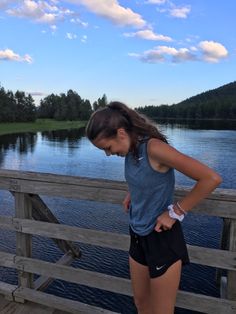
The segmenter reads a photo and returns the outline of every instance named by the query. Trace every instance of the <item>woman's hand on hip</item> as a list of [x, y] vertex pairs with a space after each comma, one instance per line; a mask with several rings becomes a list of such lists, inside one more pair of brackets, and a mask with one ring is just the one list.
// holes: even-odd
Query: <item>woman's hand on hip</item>
[[154, 229], [156, 230], [154, 231], [160, 232], [165, 231], [171, 229], [174, 224], [176, 221], [176, 220], [170, 217], [168, 211], [166, 211], [159, 216], [158, 216], [156, 225]]
[[129, 192], [128, 192], [125, 198], [125, 200], [124, 198], [122, 205], [123, 203], [124, 210], [127, 214], [128, 213], [131, 201], [131, 197]]

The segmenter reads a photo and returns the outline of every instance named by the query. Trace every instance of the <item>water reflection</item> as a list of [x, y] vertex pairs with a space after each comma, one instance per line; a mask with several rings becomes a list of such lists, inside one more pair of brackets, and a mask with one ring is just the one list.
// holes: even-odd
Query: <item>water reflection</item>
[[185, 120], [179, 119], [155, 119], [155, 120], [158, 124], [162, 124], [166, 125], [171, 128], [182, 128], [193, 129], [212, 130], [236, 130], [236, 120], [196, 120], [188, 119], [190, 120], [184, 119]]
[[56, 141], [65, 142], [71, 143], [76, 142], [84, 135], [85, 128], [78, 128], [80, 129], [59, 130], [49, 131], [45, 131], [41, 132], [42, 138], [43, 139], [45, 139], [49, 141], [56, 142]]
[[0, 138], [0, 167], [4, 161], [6, 151], [11, 150], [16, 152], [20, 155], [25, 154], [29, 152], [33, 153], [37, 142], [37, 133], [33, 133], [29, 132], [31, 133], [19, 133], [2, 135]]
[[79, 129], [60, 130], [50, 131], [45, 131], [36, 133], [32, 132], [20, 133], [8, 134], [0, 136], [0, 167], [4, 162], [7, 152], [11, 151], [16, 153], [20, 156], [34, 153], [36, 147], [39, 140], [45, 140], [49, 142], [53, 143], [58, 146], [58, 142], [60, 147], [64, 147], [65, 145], [72, 151], [75, 147], [78, 147], [78, 141], [84, 134], [84, 127]]
[[17, 134], [12, 134], [2, 135], [0, 138], [0, 151], [2, 152], [6, 150], [11, 149], [15, 150], [20, 154], [22, 154], [28, 152], [28, 151], [33, 152], [37, 141], [37, 133], [15, 133]]

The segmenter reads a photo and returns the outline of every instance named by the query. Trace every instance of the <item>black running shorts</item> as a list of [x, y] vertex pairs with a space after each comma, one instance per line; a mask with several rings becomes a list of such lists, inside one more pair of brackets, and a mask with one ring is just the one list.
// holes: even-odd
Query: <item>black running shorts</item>
[[140, 236], [133, 232], [130, 226], [130, 233], [131, 239], [129, 253], [132, 258], [137, 262], [143, 265], [148, 266], [150, 275], [150, 278], [155, 278], [164, 274], [169, 267], [178, 260], [182, 260], [182, 264], [184, 265], [189, 263], [189, 259], [186, 245], [180, 222], [176, 221], [170, 230], [159, 232], [155, 231], [155, 230], [146, 236]]

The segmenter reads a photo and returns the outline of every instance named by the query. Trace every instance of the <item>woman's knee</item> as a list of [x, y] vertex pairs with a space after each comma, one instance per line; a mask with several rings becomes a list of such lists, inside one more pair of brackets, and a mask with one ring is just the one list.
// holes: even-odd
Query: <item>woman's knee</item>
[[136, 307], [138, 311], [138, 313], [152, 313], [150, 312], [151, 308], [151, 304], [150, 295], [134, 295], [134, 302]]

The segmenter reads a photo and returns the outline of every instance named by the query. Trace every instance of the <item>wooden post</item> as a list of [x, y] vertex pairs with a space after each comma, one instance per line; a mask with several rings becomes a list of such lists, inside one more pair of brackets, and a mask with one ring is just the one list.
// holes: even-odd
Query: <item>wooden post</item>
[[[223, 218], [223, 226], [222, 230], [221, 237], [220, 249], [225, 250], [229, 250], [229, 242], [230, 224], [231, 220], [227, 218]], [[218, 287], [221, 287], [222, 278], [223, 270], [219, 268], [217, 269], [216, 270], [216, 283]], [[222, 298], [222, 295], [221, 296]]]
[[[228, 299], [236, 301], [236, 270], [234, 271], [228, 271], [227, 288], [227, 295]], [[229, 249], [231, 251], [236, 251], [236, 219], [232, 219], [231, 221], [230, 228]]]
[[[15, 218], [31, 219], [32, 215], [32, 207], [31, 202], [25, 193], [16, 192], [14, 193], [15, 199]], [[20, 232], [21, 230], [19, 229], [19, 232], [16, 233], [16, 255], [21, 256], [28, 257], [32, 257], [32, 236], [28, 234], [24, 234]], [[24, 271], [23, 267], [22, 270], [19, 270], [18, 279], [18, 286], [30, 288], [33, 286], [33, 274], [28, 273], [24, 272]]]

